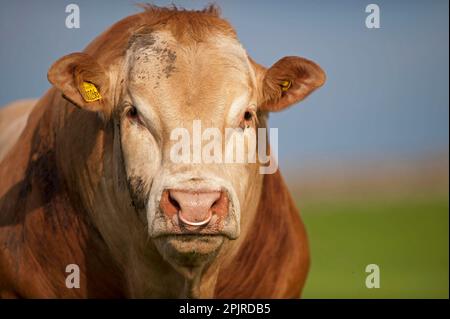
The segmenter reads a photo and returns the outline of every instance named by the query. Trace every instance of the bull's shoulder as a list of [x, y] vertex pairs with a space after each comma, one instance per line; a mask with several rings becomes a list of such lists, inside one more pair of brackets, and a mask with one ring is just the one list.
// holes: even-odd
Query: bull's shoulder
[[18, 140], [20, 135], [24, 128], [26, 124], [29, 115], [36, 104], [37, 100], [33, 99], [27, 99], [15, 101], [7, 105], [0, 108], [0, 163], [6, 154], [13, 146]]
[[298, 298], [304, 285], [309, 267], [309, 254], [308, 243], [305, 229], [299, 214], [280, 173], [278, 170], [275, 174], [265, 175], [263, 185], [262, 194], [258, 206], [258, 215], [253, 224], [234, 260], [220, 272], [216, 289], [216, 297], [221, 298]]

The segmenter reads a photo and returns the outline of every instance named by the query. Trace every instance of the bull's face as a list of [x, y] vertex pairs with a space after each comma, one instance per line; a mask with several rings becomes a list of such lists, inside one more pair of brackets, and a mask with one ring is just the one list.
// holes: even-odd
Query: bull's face
[[[215, 34], [200, 42], [175, 39], [170, 32], [144, 29], [136, 31], [129, 40], [125, 54], [116, 62], [109, 65], [85, 54], [68, 55], [55, 63], [49, 73], [49, 80], [64, 92], [65, 97], [81, 108], [100, 112], [105, 120], [110, 122], [115, 139], [120, 146], [120, 151], [114, 153], [123, 166], [130, 203], [129, 208], [136, 211], [158, 250], [174, 267], [184, 273], [210, 262], [230, 241], [238, 238], [243, 233], [254, 216], [262, 182], [258, 157], [253, 161], [249, 160], [261, 143], [256, 137], [256, 148], [248, 141], [257, 136], [257, 128], [265, 127], [265, 114], [269, 111], [277, 111], [302, 99], [324, 82], [324, 72], [313, 62], [297, 57], [284, 58], [267, 70], [252, 61], [233, 35]], [[83, 82], [91, 83], [101, 96], [101, 100], [90, 99], [83, 90]], [[242, 149], [238, 144], [239, 139], [245, 141]], [[236, 142], [229, 144], [232, 138]]]
[[[224, 132], [228, 129], [238, 129], [234, 133], [244, 135], [255, 132], [257, 121], [256, 75], [244, 51], [237, 41], [225, 38], [219, 39], [214, 38], [207, 42], [181, 46], [168, 32], [153, 32], [135, 35], [127, 55], [127, 65], [126, 90], [121, 99], [122, 110], [120, 114], [121, 142], [129, 187], [135, 205], [146, 218], [150, 237], [154, 239], [160, 252], [171, 261], [191, 267], [203, 263], [216, 254], [226, 239], [236, 239], [240, 233], [240, 214], [242, 205], [245, 201], [250, 182], [259, 183], [257, 163], [225, 163], [225, 144], [228, 138]], [[216, 154], [202, 154], [211, 142], [217, 144]], [[209, 138], [203, 139], [205, 132], [215, 132]], [[246, 146], [242, 154], [247, 159], [249, 150]], [[213, 162], [209, 161], [206, 155], [213, 155]]]

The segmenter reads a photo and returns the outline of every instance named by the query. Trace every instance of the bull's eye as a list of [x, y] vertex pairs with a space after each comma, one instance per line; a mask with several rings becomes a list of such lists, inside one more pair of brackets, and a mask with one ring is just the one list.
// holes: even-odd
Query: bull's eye
[[131, 106], [127, 111], [127, 116], [132, 119], [138, 119], [138, 112], [136, 108], [137, 107]]
[[240, 127], [243, 129], [249, 128], [255, 125], [256, 121], [256, 115], [254, 111], [252, 110], [246, 110], [242, 117], [241, 123]]

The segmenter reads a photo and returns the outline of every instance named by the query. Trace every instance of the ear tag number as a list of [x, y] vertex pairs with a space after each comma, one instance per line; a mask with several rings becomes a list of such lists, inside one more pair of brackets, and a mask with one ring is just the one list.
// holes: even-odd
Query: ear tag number
[[284, 92], [285, 92], [291, 87], [292, 83], [290, 80], [284, 80], [286, 81], [282, 81], [280, 85], [281, 86], [281, 90]]
[[83, 82], [82, 84], [82, 88], [81, 92], [83, 97], [86, 102], [91, 102], [96, 101], [101, 99], [101, 96], [98, 90], [94, 84], [87, 82]]

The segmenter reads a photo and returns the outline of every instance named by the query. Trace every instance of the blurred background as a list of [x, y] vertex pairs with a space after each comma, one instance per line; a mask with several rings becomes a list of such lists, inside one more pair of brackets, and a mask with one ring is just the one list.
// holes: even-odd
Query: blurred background
[[[447, 0], [421, 1], [331, 1], [236, 1], [215, 1], [222, 9], [222, 15], [234, 25], [241, 41], [252, 57], [261, 64], [269, 66], [285, 55], [299, 55], [315, 61], [326, 71], [328, 78], [326, 85], [300, 104], [281, 113], [271, 115], [270, 126], [279, 128], [279, 156], [280, 166], [299, 208], [308, 230], [312, 252], [312, 268], [302, 297], [308, 298], [449, 298], [449, 208], [448, 203], [449, 153], [449, 4]], [[0, 23], [0, 106], [18, 99], [39, 97], [50, 87], [46, 78], [48, 67], [59, 57], [72, 52], [80, 51], [97, 35], [117, 20], [141, 10], [134, 5], [140, 1], [117, 0], [77, 1], [47, 0], [43, 1], [1, 0]], [[376, 263], [380, 269], [380, 289], [367, 289], [365, 285], [365, 266]], [[376, 3], [380, 7], [381, 29], [366, 29], [366, 5]], [[72, 2], [80, 7], [80, 29], [68, 29], [65, 25], [67, 14], [64, 9]], [[210, 1], [170, 1], [152, 1], [161, 6], [173, 4], [190, 9], [200, 9]]]

